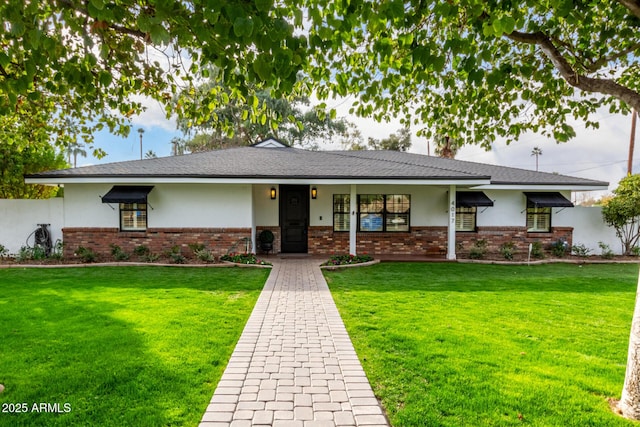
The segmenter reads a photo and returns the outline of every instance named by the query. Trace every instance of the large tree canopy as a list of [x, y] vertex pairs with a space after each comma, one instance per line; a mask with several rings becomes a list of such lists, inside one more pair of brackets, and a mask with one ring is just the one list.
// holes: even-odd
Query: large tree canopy
[[[310, 0], [294, 1], [124, 0], [109, 3], [102, 0], [54, 0], [46, 2], [7, 0], [0, 5], [3, 24], [0, 30], [0, 116], [11, 116], [16, 128], [15, 138], [3, 142], [19, 142], [25, 126], [62, 144], [77, 143], [78, 134], [90, 138], [94, 129], [106, 126], [114, 132], [127, 133], [126, 119], [142, 109], [138, 95], [158, 100], [171, 112], [202, 123], [231, 98], [251, 104], [256, 118], [265, 112], [256, 98], [256, 92], [269, 87], [274, 98], [293, 94], [297, 88], [314, 89], [322, 100], [331, 96], [354, 96], [353, 112], [383, 120], [397, 115], [429, 137], [448, 137], [455, 142], [488, 144], [499, 136], [513, 142], [527, 131], [543, 132], [562, 142], [575, 134], [567, 121], [574, 118], [596, 127], [589, 116], [602, 106], [626, 113], [631, 108], [639, 109], [640, 0], [598, 1], [566, 0], [491, 2], [480, 0]], [[212, 68], [220, 71], [213, 77], [231, 91], [211, 90], [204, 101], [195, 103], [184, 87], [195, 89]]]
[[[272, 136], [287, 144], [317, 150], [319, 141], [328, 141], [334, 138], [341, 138], [345, 136], [352, 125], [345, 119], [335, 119], [325, 112], [311, 107], [308, 97], [299, 97], [293, 100], [272, 97], [267, 89], [256, 92], [255, 104], [251, 105], [229, 98], [228, 102], [212, 111], [210, 116], [202, 119], [195, 124], [191, 118], [178, 119], [178, 128], [188, 135], [196, 134], [184, 142], [185, 149], [192, 152], [205, 151], [234, 146], [251, 145]], [[192, 99], [194, 103], [199, 104], [206, 100], [212, 90], [219, 94], [229, 94], [230, 89], [215, 82], [206, 82], [194, 91], [190, 89], [188, 95], [183, 94], [181, 98], [186, 96]]]
[[[42, 130], [42, 134], [62, 144], [75, 143], [79, 134], [90, 141], [92, 132], [107, 126], [112, 132], [127, 134], [126, 118], [141, 111], [142, 106], [133, 95], [142, 95], [161, 101], [169, 108], [177, 105], [177, 113], [205, 117], [225, 100], [213, 95], [202, 105], [173, 103], [173, 97], [213, 66], [220, 71], [215, 77], [233, 89], [230, 96], [253, 103], [250, 87], [259, 87], [266, 81], [276, 97], [290, 93], [297, 81], [296, 76], [305, 61], [306, 37], [294, 34], [293, 21], [303, 19], [299, 10], [289, 15], [289, 9], [276, 6], [272, 0], [245, 1], [173, 0], [145, 1], [62, 0], [40, 1], [7, 0], [1, 3], [0, 50], [0, 116], [12, 116], [20, 126]], [[25, 132], [16, 132], [14, 136], [2, 143], [30, 143], [20, 138]]]
[[320, 84], [320, 97], [358, 95], [352, 112], [383, 119], [398, 115], [420, 127], [421, 133], [428, 137], [448, 136], [464, 143], [479, 143], [488, 147], [497, 136], [514, 142], [524, 131], [537, 131], [563, 142], [575, 135], [567, 121], [573, 117], [597, 127], [588, 117], [600, 107], [607, 104], [613, 111], [628, 111], [630, 107], [640, 110], [640, 66], [640, 2], [636, 0], [598, 1], [563, 0], [505, 2], [489, 2], [482, 0], [391, 0], [387, 1], [359, 0], [345, 1], [323, 0], [306, 0], [310, 18], [310, 55], [314, 68], [310, 76]]

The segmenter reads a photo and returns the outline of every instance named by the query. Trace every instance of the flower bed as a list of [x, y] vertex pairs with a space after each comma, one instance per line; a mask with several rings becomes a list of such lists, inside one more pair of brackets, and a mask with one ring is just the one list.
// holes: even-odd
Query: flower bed
[[222, 255], [219, 260], [229, 262], [240, 264], [267, 265], [272, 265], [271, 263], [257, 258], [255, 254], [235, 253], [229, 253], [231, 254]]
[[335, 266], [348, 265], [359, 264], [373, 261], [373, 257], [369, 255], [353, 255], [332, 255], [329, 260], [322, 264], [322, 266]]

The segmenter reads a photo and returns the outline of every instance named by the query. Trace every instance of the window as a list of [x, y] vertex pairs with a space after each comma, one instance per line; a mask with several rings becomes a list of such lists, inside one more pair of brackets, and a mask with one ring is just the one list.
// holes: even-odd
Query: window
[[358, 227], [359, 231], [368, 232], [404, 232], [409, 231], [410, 221], [410, 195], [392, 195], [368, 194], [368, 195], [358, 195]]
[[476, 223], [477, 207], [473, 206], [474, 207], [456, 207], [456, 231], [476, 231]]
[[551, 229], [551, 207], [535, 207], [532, 202], [528, 202], [527, 207], [526, 226], [528, 232], [549, 232]]
[[120, 227], [121, 231], [146, 231], [147, 227], [147, 203], [120, 203]]
[[350, 194], [334, 194], [333, 199], [333, 217], [334, 231], [349, 231], [350, 227]]

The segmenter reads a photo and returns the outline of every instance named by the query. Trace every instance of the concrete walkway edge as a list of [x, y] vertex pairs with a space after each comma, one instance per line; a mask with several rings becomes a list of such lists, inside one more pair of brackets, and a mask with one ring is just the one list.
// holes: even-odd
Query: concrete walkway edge
[[260, 426], [289, 427], [390, 426], [369, 384], [318, 264], [311, 260], [278, 260], [274, 265], [206, 411], [201, 420], [201, 427], [237, 427]]

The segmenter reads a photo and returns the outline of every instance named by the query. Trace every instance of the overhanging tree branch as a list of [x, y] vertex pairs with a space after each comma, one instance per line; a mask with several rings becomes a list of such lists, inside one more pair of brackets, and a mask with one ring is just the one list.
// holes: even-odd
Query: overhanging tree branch
[[633, 13], [636, 17], [640, 18], [640, 0], [618, 0], [618, 2], [628, 9], [631, 13]]
[[636, 110], [640, 109], [640, 94], [609, 79], [594, 78], [582, 75], [575, 70], [560, 51], [554, 44], [550, 37], [542, 32], [526, 33], [515, 31], [509, 34], [505, 34], [506, 37], [514, 41], [522, 43], [533, 44], [538, 45], [555, 67], [563, 78], [572, 86], [587, 92], [599, 93], [612, 96], [622, 101]]

